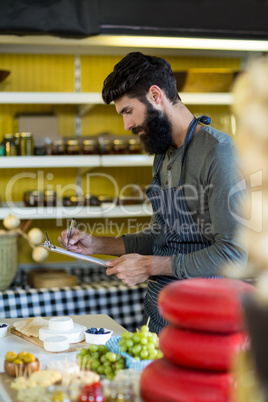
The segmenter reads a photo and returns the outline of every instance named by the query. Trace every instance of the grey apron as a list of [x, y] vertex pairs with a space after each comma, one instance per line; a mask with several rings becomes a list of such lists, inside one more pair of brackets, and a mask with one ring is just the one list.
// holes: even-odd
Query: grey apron
[[[153, 245], [153, 255], [160, 256], [168, 256], [191, 253], [207, 247], [211, 244], [202, 234], [193, 219], [186, 202], [182, 182], [183, 165], [187, 150], [199, 122], [210, 125], [211, 119], [205, 115], [193, 119], [190, 124], [184, 141], [182, 150], [181, 171], [178, 186], [173, 188], [165, 189], [161, 188], [159, 177], [159, 170], [165, 156], [165, 154], [157, 155], [153, 180], [146, 194], [151, 203], [160, 231]], [[152, 276], [156, 282], [149, 282], [144, 304], [144, 314], [143, 323], [147, 322], [148, 317], [150, 317], [150, 331], [158, 333], [167, 323], [159, 314], [157, 306], [157, 302], [159, 291], [166, 285], [178, 279], [170, 276]], [[183, 271], [181, 276], [186, 277], [186, 275]]]

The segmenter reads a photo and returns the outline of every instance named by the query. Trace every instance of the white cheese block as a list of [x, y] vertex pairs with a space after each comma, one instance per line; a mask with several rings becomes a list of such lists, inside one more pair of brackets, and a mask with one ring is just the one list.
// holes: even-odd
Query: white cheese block
[[73, 327], [73, 322], [72, 318], [62, 316], [64, 317], [54, 317], [50, 319], [48, 324], [50, 330], [56, 330], [56, 331], [60, 330], [60, 331], [72, 329]]
[[44, 348], [46, 351], [53, 352], [59, 352], [67, 350], [69, 347], [69, 343], [67, 337], [63, 336], [50, 336], [46, 338], [44, 342]]
[[51, 330], [48, 325], [41, 328], [40, 327], [39, 334], [39, 338], [42, 342], [43, 341], [48, 337], [53, 336], [63, 336], [67, 337], [69, 343], [78, 343], [84, 340], [85, 338], [84, 332], [87, 328], [78, 324], [74, 323], [72, 329], [66, 330]]

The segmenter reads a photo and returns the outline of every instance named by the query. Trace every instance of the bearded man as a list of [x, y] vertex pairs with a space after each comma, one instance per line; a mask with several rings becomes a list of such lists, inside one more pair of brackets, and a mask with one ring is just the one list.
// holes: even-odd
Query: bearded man
[[[85, 254], [103, 254], [119, 256], [119, 258], [107, 261], [107, 275], [115, 275], [124, 283], [130, 286], [149, 280], [144, 305], [144, 324], [150, 316], [150, 331], [158, 333], [167, 324], [159, 314], [157, 306], [158, 292], [171, 281], [202, 277], [210, 278], [222, 276], [222, 268], [227, 264], [243, 269], [247, 260], [247, 251], [238, 239], [237, 232], [239, 228], [239, 209], [244, 195], [240, 185], [243, 179], [239, 167], [235, 143], [230, 136], [209, 126], [211, 120], [208, 116], [194, 117], [190, 110], [184, 105], [177, 91], [176, 81], [170, 65], [165, 59], [146, 55], [139, 52], [131, 52], [114, 67], [113, 72], [105, 79], [102, 92], [103, 100], [108, 104], [114, 102], [116, 110], [123, 118], [125, 129], [139, 136], [148, 154], [155, 155], [153, 167], [153, 180], [146, 193], [152, 205], [153, 213], [150, 227], [145, 230], [115, 238], [107, 237], [96, 237], [76, 229], [72, 233], [69, 250], [75, 252]], [[59, 237], [60, 244], [67, 246], [68, 228]]]

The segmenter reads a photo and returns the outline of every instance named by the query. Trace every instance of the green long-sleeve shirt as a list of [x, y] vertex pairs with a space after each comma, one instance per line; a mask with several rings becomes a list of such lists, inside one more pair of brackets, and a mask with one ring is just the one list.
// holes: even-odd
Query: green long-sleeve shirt
[[[245, 266], [247, 261], [247, 251], [240, 242], [239, 237], [240, 223], [242, 215], [240, 211], [245, 193], [242, 189], [245, 182], [239, 168], [239, 161], [235, 143], [231, 137], [209, 126], [203, 126], [194, 137], [188, 148], [183, 169], [183, 181], [186, 200], [193, 217], [203, 235], [212, 243], [210, 247], [188, 254], [173, 254], [172, 259], [172, 269], [175, 276], [179, 279], [218, 275], [222, 273], [222, 269], [227, 263], [231, 263], [239, 270]], [[145, 255], [152, 255], [153, 244], [157, 236], [163, 236], [163, 233], [156, 234], [153, 228], [159, 227], [153, 215], [150, 228], [140, 232], [123, 236], [126, 253], [137, 253]], [[167, 188], [177, 186], [180, 177], [182, 148], [177, 149], [170, 147], [166, 154], [159, 173], [161, 188]]]

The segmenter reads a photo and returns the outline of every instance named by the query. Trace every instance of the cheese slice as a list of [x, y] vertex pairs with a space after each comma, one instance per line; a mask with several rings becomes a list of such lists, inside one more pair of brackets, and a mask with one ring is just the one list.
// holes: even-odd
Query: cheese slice
[[38, 339], [40, 329], [48, 324], [48, 320], [44, 319], [41, 317], [35, 317], [29, 324], [20, 331], [21, 332], [25, 335], [28, 336], [37, 337]]
[[47, 337], [44, 341], [44, 348], [46, 351], [53, 352], [59, 352], [67, 350], [69, 347], [69, 343], [67, 337], [63, 336], [49, 336], [51, 337]]
[[30, 318], [28, 319], [17, 321], [13, 324], [13, 326], [16, 330], [21, 332], [22, 329], [23, 331], [23, 328], [27, 326], [32, 320], [33, 322], [33, 318]]

